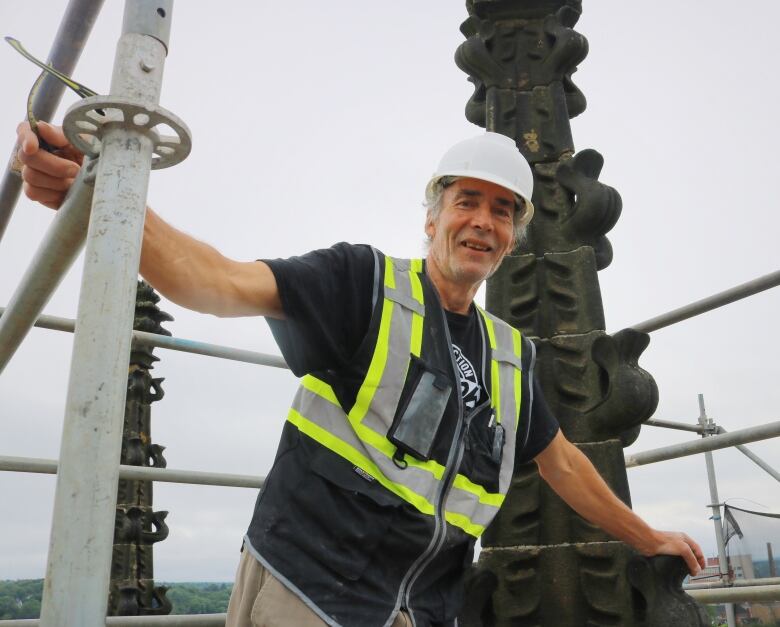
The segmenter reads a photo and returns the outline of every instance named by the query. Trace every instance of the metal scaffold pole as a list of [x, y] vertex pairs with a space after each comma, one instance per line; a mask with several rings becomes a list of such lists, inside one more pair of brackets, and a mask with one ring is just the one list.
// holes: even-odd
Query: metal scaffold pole
[[[780, 473], [766, 462], [743, 445], [736, 445], [736, 449], [742, 453], [776, 480], [780, 482]], [[718, 434], [724, 434], [729, 433], [722, 427], [718, 427], [717, 430]]]
[[707, 438], [680, 443], [629, 455], [625, 455], [625, 463], [628, 468], [654, 463], [729, 447], [776, 437], [780, 437], [780, 420], [771, 423], [750, 427], [727, 433], [719, 433], [719, 428], [715, 426], [706, 430]]
[[634, 325], [629, 328], [646, 333], [651, 333], [658, 330], [718, 308], [780, 285], [780, 269], [773, 272], [671, 311]]
[[[46, 61], [63, 74], [71, 75], [105, 0], [70, 0]], [[33, 100], [32, 109], [37, 119], [47, 121], [51, 119], [61, 99], [66, 86], [60, 81], [50, 76], [44, 79]], [[22, 189], [22, 179], [7, 167], [0, 182], [0, 241], [3, 236]], [[15, 159], [12, 153], [9, 165]]]
[[97, 162], [85, 158], [83, 167], [68, 193], [29, 266], [0, 320], [0, 375], [33, 325], [37, 317], [82, 249], [86, 234], [93, 197], [93, 185]]
[[[110, 97], [95, 96], [73, 106], [63, 122], [70, 142], [78, 144], [79, 133], [90, 132], [100, 140], [98, 167], [87, 239], [62, 438], [52, 526], [40, 622], [44, 627], [67, 626], [92, 627], [105, 624], [115, 515], [123, 417], [135, 295], [149, 175], [158, 137], [149, 124], [157, 111], [171, 18], [172, 0], [126, 0], [121, 38], [117, 46]], [[80, 122], [68, 124], [73, 111], [85, 113], [92, 127]], [[101, 109], [104, 121], [93, 113]]]
[[[717, 488], [712, 451], [704, 452], [708, 477], [710, 496], [710, 502], [718, 552], [720, 574], [724, 586], [729, 584], [729, 572], [725, 549], [719, 499]], [[700, 412], [699, 422], [702, 427], [712, 426], [710, 419], [706, 416], [703, 395], [699, 393], [698, 398]], [[733, 602], [725, 604], [728, 627], [737, 627]], [[711, 437], [710, 433], [704, 432], [701, 437]]]

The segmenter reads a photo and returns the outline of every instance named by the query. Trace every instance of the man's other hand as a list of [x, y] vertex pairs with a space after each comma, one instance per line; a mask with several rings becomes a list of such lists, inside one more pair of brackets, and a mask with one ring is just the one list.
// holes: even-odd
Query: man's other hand
[[649, 556], [661, 554], [666, 555], [674, 555], [682, 557], [685, 561], [691, 575], [695, 576], [706, 566], [705, 559], [701, 547], [685, 533], [662, 531], [655, 530], [655, 546], [642, 547], [641, 551], [644, 555]]
[[44, 140], [57, 149], [52, 154], [40, 148], [38, 139], [26, 121], [17, 126], [18, 159], [23, 165], [21, 173], [24, 182], [23, 187], [25, 195], [29, 198], [53, 209], [57, 209], [60, 205], [78, 173], [83, 160], [83, 155], [70, 145], [61, 128], [42, 122], [38, 122], [38, 130]]

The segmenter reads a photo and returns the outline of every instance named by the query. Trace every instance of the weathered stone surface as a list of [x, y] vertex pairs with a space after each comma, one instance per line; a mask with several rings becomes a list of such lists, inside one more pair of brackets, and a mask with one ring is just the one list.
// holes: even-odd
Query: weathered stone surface
[[470, 14], [475, 14], [483, 18], [489, 18], [494, 20], [515, 18], [534, 19], [542, 19], [549, 15], [559, 13], [564, 10], [570, 10], [573, 14], [570, 19], [575, 20], [567, 25], [571, 27], [575, 25], [582, 11], [582, 0], [524, 0], [520, 3], [516, 0], [466, 0], [466, 6]]
[[[536, 339], [538, 354], [534, 375], [566, 436], [580, 446], [621, 499], [631, 504], [621, 448], [636, 439], [641, 423], [653, 414], [659, 393], [652, 377], [638, 366], [638, 360], [650, 338], [633, 330], [607, 336], [597, 272], [610, 264], [614, 253], [606, 235], [621, 215], [622, 203], [618, 192], [598, 180], [604, 161], [598, 152], [586, 149], [575, 154], [569, 119], [585, 110], [585, 100], [570, 78], [587, 53], [587, 40], [573, 30], [581, 12], [581, 0], [466, 0], [469, 17], [460, 28], [467, 40], [456, 51], [456, 62], [475, 86], [465, 110], [469, 121], [510, 137], [533, 166], [535, 217], [517, 251], [487, 283], [487, 309]], [[517, 467], [510, 491], [499, 515], [484, 535], [479, 567], [468, 579], [468, 601], [460, 624], [565, 627], [605, 625], [674, 626], [667, 608], [677, 605], [693, 626], [701, 624], [692, 609], [657, 581], [669, 578], [669, 572], [636, 570], [636, 589], [629, 586], [625, 568], [632, 551], [618, 543], [605, 543], [606, 535], [577, 516], [541, 481], [534, 465]]]
[[575, 442], [590, 442], [607, 439], [622, 438], [625, 444], [637, 426], [652, 415], [658, 404], [658, 391], [654, 379], [638, 365], [638, 358], [649, 343], [648, 335], [628, 329], [611, 336], [601, 331], [597, 331], [580, 335], [566, 335], [537, 341], [537, 361], [535, 373], [541, 385], [546, 400], [558, 419], [566, 437]]
[[669, 557], [647, 559], [638, 556], [624, 544], [615, 542], [594, 542], [541, 547], [520, 547], [484, 549], [479, 562], [467, 579], [467, 606], [458, 620], [463, 627], [536, 627], [541, 625], [602, 627], [623, 626], [648, 627], [703, 627], [709, 623], [703, 608], [682, 592], [681, 585], [684, 564], [682, 559]]
[[133, 543], [122, 543], [118, 542], [114, 544], [112, 556], [112, 582], [125, 582], [130, 580], [149, 579], [154, 577], [153, 554], [153, 545]]
[[112, 582], [109, 596], [108, 615], [121, 616], [156, 615], [169, 614], [173, 608], [166, 595], [168, 588], [164, 586], [155, 586], [152, 579], [128, 579], [123, 581]]
[[[500, 2], [476, 0], [467, 4], [470, 16], [460, 27], [467, 40], [456, 50], [456, 62], [474, 84], [475, 90], [466, 107], [466, 117], [470, 122], [496, 130], [490, 126], [487, 101], [489, 92], [493, 89], [512, 90], [518, 92], [530, 92], [537, 87], [547, 87], [558, 83], [557, 93], [566, 109], [561, 110], [559, 104], [549, 108], [570, 118], [584, 112], [586, 99], [570, 78], [587, 53], [587, 39], [573, 30], [581, 11], [580, 2]], [[543, 133], [538, 126], [531, 125], [526, 128], [526, 133], [534, 129], [537, 136]], [[523, 152], [531, 160], [536, 162], [536, 151]], [[548, 125], [545, 130], [555, 134], [555, 130]], [[545, 138], [544, 142], [556, 143], [550, 139]], [[507, 134], [511, 137], [519, 137], [515, 133]]]
[[153, 490], [151, 482], [120, 479], [118, 483], [118, 495], [117, 502], [121, 504], [132, 503], [142, 507], [151, 507], [153, 498]]
[[[535, 463], [528, 463], [517, 469], [505, 502], [496, 518], [482, 536], [481, 543], [483, 547], [504, 547], [534, 545], [552, 545], [560, 543], [606, 541], [611, 539], [608, 535], [579, 516], [554, 493], [540, 477]], [[609, 486], [630, 507], [630, 495], [625, 470], [621, 472], [618, 464], [623, 462], [622, 444], [617, 440], [587, 443], [578, 446], [597, 468], [604, 469], [602, 475]]]
[[538, 86], [529, 91], [521, 91], [502, 89], [495, 87], [487, 89], [485, 97], [485, 124], [490, 130], [515, 138], [519, 149], [530, 163], [535, 164], [559, 159], [564, 156], [570, 156], [574, 151], [573, 140], [568, 125], [562, 126], [555, 122], [561, 118], [568, 119], [565, 95], [562, 83], [556, 82], [546, 86]]
[[141, 615], [166, 615], [171, 613], [172, 609], [171, 601], [167, 597], [168, 586], [155, 586], [152, 579], [139, 581]]
[[591, 248], [583, 247], [567, 253], [550, 253], [540, 257], [529, 254], [506, 258], [490, 282], [487, 289], [486, 302], [487, 310], [504, 312], [503, 319], [532, 337], [547, 337], [600, 330], [604, 330], [605, 324], [599, 285], [591, 280], [596, 270], [595, 258]]
[[565, 334], [584, 333], [605, 328], [602, 302], [596, 271], [605, 268], [612, 260], [612, 248], [604, 234], [612, 228], [620, 215], [622, 204], [616, 190], [596, 180], [603, 161], [598, 153], [589, 149], [559, 163], [537, 165], [535, 169], [536, 189], [534, 196], [536, 213], [521, 248], [530, 252], [506, 259], [487, 285], [487, 306], [491, 311], [503, 313], [503, 318], [533, 337], [549, 337]]
[[649, 558], [636, 555], [630, 559], [627, 571], [628, 579], [634, 592], [634, 603], [639, 625], [677, 627], [700, 626], [710, 625], [709, 617], [703, 607], [683, 591], [682, 583], [689, 572], [680, 558], [668, 556], [660, 556]]
[[153, 544], [167, 538], [169, 530], [165, 522], [168, 511], [152, 511], [147, 507], [121, 505], [117, 507], [115, 529], [115, 543], [122, 544], [126, 543]]
[[[155, 588], [153, 584], [153, 544], [167, 538], [166, 511], [154, 511], [152, 507], [153, 495], [152, 482], [121, 479], [118, 488], [112, 571], [107, 615], [136, 615], [170, 613], [170, 603], [165, 596], [165, 588]], [[158, 359], [149, 346], [133, 346], [130, 359], [121, 455], [121, 463], [125, 465], [165, 467], [164, 447], [151, 442], [151, 404], [163, 399], [162, 378], [153, 378], [149, 372]], [[148, 284], [139, 281], [137, 294], [134, 327], [138, 330], [170, 335], [160, 324], [173, 318], [156, 307], [160, 298]]]
[[[480, 596], [469, 600], [469, 612], [480, 616], [480, 622], [461, 622], [466, 627], [510, 626], [525, 627], [544, 625], [570, 626], [601, 625], [633, 625], [633, 607], [621, 600], [631, 597], [627, 580], [624, 574], [627, 562], [633, 554], [626, 546], [615, 542], [579, 545], [573, 544], [544, 547], [521, 547], [502, 549], [484, 549], [477, 569], [497, 573], [497, 583], [491, 595], [486, 595], [485, 585], [480, 591]], [[478, 579], [476, 574], [470, 581]]]
[[594, 249], [597, 270], [602, 270], [610, 264], [613, 255], [611, 245], [605, 235], [614, 227], [622, 212], [622, 200], [616, 190], [598, 180], [603, 164], [603, 157], [595, 150], [587, 149], [579, 152], [571, 158], [565, 157], [558, 162], [538, 164], [534, 167], [535, 183], [534, 202], [536, 213], [529, 229], [524, 248], [539, 256], [549, 252], [566, 252], [588, 245]]

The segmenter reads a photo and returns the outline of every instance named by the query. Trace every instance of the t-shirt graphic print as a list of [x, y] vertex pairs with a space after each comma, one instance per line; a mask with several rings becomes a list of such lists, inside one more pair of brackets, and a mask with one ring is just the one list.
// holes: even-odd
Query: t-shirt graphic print
[[464, 405], [467, 409], [473, 409], [479, 404], [481, 397], [481, 387], [474, 367], [462, 351], [457, 345], [452, 344], [455, 359], [459, 372], [461, 387], [461, 394], [463, 399]]

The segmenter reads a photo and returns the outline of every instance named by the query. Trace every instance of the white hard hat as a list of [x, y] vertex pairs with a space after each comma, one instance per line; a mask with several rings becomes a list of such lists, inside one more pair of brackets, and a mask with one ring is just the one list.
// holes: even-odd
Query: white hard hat
[[483, 134], [457, 143], [444, 154], [428, 185], [432, 186], [440, 178], [446, 176], [470, 177], [494, 183], [514, 192], [524, 200], [526, 208], [521, 218], [521, 225], [527, 224], [535, 211], [531, 200], [533, 188], [533, 175], [529, 164], [520, 153], [513, 140], [502, 134], [488, 131]]

